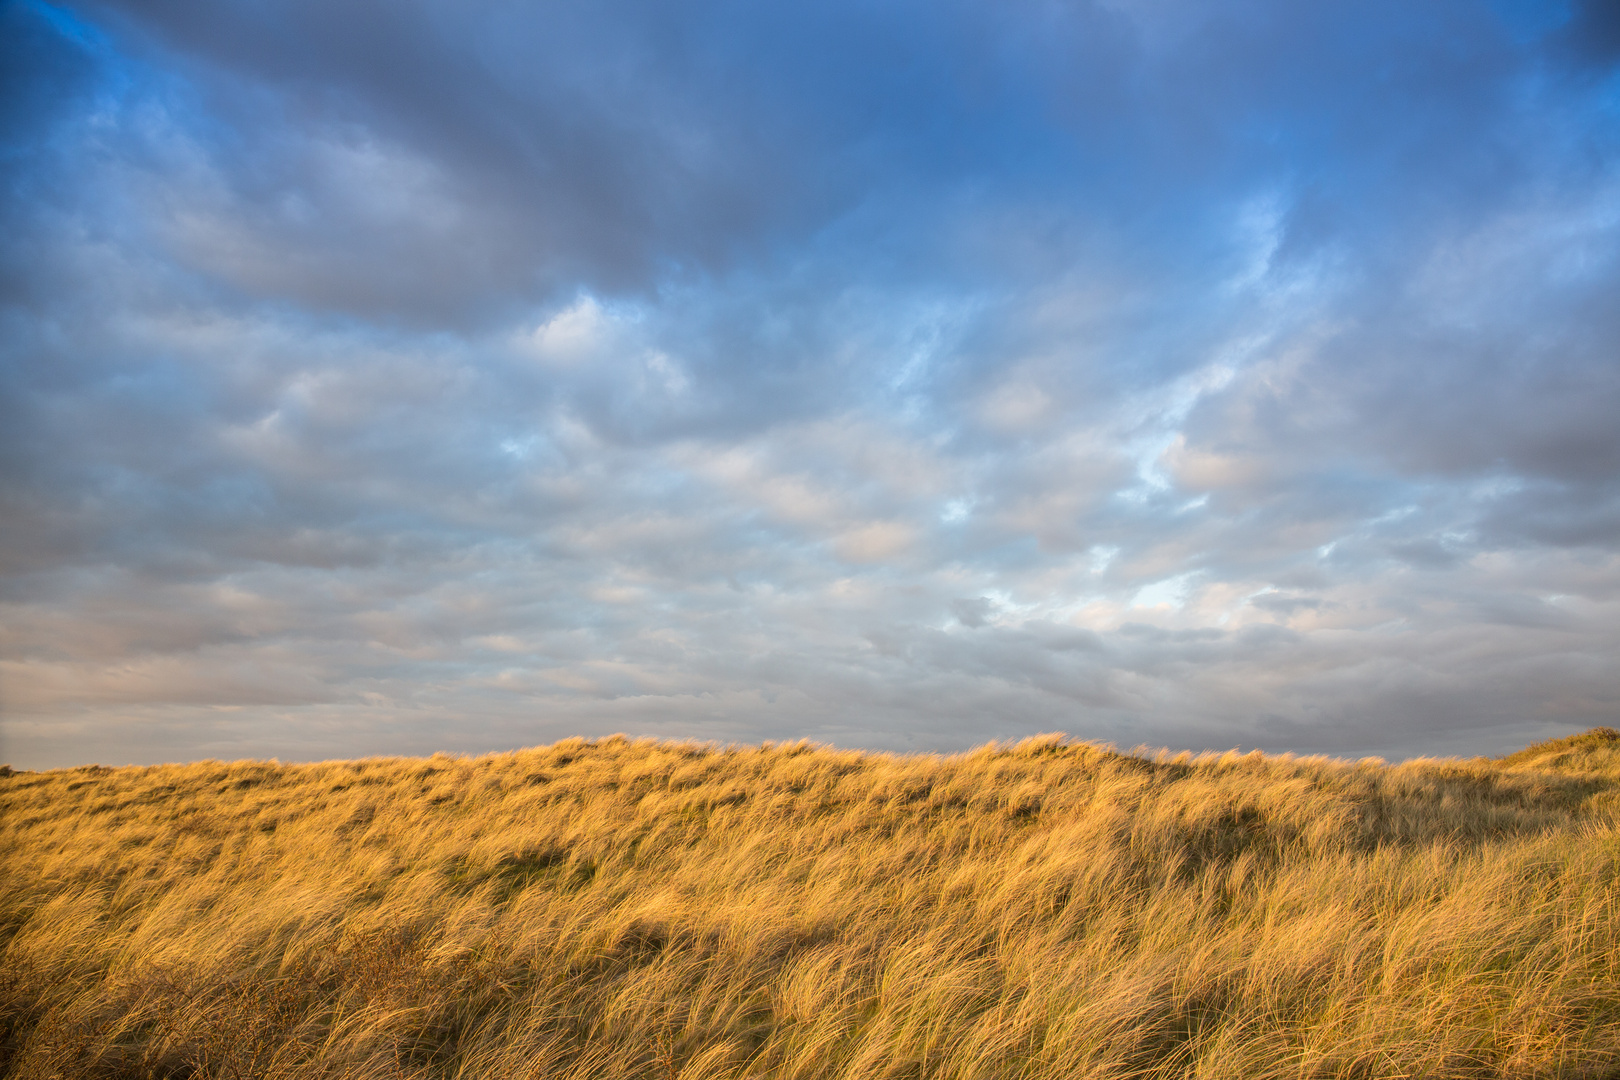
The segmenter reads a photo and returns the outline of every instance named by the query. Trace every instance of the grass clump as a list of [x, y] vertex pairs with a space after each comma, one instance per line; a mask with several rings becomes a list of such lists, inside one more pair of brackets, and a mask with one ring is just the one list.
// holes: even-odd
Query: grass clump
[[608, 738], [477, 758], [385, 759], [290, 766], [251, 762], [0, 774], [0, 1075], [15, 1077], [707, 1078], [1620, 1077], [1620, 827], [1620, 735], [1601, 729], [1494, 760], [1347, 761], [1252, 754], [1130, 754], [1049, 737], [952, 756], [892, 756], [789, 744], [735, 749]]

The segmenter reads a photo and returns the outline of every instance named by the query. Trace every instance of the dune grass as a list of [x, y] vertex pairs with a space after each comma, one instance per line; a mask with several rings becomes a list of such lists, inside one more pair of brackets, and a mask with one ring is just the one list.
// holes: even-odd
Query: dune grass
[[484, 757], [75, 769], [0, 776], [0, 1074], [11, 1077], [622, 1077], [629, 1078], [1514, 1077], [1620, 1077], [1620, 734], [1602, 729], [1496, 760], [1384, 762], [1239, 755], [1123, 754], [1050, 736], [953, 756], [891, 756], [796, 745], [728, 749], [613, 738]]

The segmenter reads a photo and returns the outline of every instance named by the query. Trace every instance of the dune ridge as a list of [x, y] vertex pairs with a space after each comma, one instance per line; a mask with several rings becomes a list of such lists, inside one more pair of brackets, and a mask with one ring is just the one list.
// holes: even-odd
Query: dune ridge
[[1620, 1076], [1620, 733], [1600, 728], [1495, 759], [1405, 761], [1118, 750], [1050, 735], [950, 756], [870, 754], [799, 743], [727, 748], [608, 737], [475, 758], [384, 759], [299, 765], [246, 762], [0, 774], [0, 1075], [8, 1077], [382, 1077], [869, 1078]]

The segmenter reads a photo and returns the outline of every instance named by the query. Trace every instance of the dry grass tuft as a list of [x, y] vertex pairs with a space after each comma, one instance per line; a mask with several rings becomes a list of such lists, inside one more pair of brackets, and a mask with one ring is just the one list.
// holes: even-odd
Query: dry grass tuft
[[1599, 729], [1496, 760], [1355, 761], [1237, 754], [1124, 753], [1049, 736], [948, 757], [864, 754], [798, 744], [726, 749], [610, 737], [475, 759], [374, 760], [291, 766], [254, 762], [0, 774], [0, 1073], [10, 1077], [596, 1077], [675, 1078], [1576, 1077], [1620, 1076], [1620, 827], [1620, 734]]

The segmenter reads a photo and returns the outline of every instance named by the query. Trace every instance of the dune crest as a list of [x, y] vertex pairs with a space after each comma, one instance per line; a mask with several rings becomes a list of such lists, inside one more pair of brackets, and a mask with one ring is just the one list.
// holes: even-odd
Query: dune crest
[[11, 1077], [637, 1077], [641, 1078], [1591, 1076], [1620, 1066], [1620, 827], [1620, 733], [1597, 729], [1494, 760], [1352, 761], [1245, 753], [1126, 752], [1051, 735], [951, 756], [893, 756], [798, 744], [724, 748], [609, 737], [476, 758], [381, 759], [301, 765], [246, 762], [0, 774], [0, 1074]]

